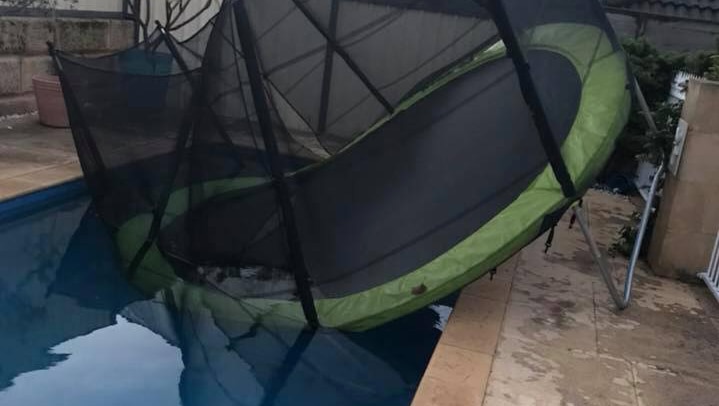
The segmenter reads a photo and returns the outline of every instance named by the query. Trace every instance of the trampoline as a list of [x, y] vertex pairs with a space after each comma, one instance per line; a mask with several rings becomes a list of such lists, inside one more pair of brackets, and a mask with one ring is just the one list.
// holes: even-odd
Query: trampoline
[[147, 43], [133, 47], [133, 64], [127, 65], [127, 51], [97, 59], [80, 58], [52, 50], [63, 86], [78, 153], [96, 210], [113, 234], [132, 282], [148, 295], [190, 285], [224, 317], [270, 318], [346, 330], [366, 330], [417, 310], [482, 277], [555, 224], [561, 216], [585, 192], [608, 158], [630, 112], [632, 79], [623, 53], [597, 0], [506, 0], [433, 2], [417, 0], [230, 0], [198, 35], [181, 44], [160, 27]]

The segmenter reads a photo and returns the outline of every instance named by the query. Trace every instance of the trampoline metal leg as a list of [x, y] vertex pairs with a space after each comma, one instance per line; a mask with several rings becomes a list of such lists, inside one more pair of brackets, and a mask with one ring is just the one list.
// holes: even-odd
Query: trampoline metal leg
[[574, 213], [590, 249], [591, 253], [599, 268], [602, 277], [607, 286], [611, 296], [618, 309], [622, 310], [627, 308], [630, 304], [633, 281], [635, 270], [648, 223], [652, 212], [654, 198], [656, 194], [660, 180], [664, 173], [665, 166], [661, 164], [653, 180], [643, 213], [626, 273], [623, 292], [620, 294], [619, 290], [614, 282], [612, 274], [612, 268], [606, 258], [602, 253], [591, 233], [587, 216], [582, 207], [578, 206], [573, 207]]

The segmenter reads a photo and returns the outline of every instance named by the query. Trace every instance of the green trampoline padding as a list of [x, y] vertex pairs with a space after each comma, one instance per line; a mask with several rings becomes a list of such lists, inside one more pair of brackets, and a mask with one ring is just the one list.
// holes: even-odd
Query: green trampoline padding
[[[463, 287], [497, 266], [538, 236], [545, 216], [571, 203], [570, 199], [565, 198], [551, 168], [547, 168], [509, 205], [477, 231], [443, 254], [421, 267], [394, 280], [358, 293], [339, 298], [314, 300], [321, 326], [348, 330], [365, 330], [384, 323], [427, 305]], [[615, 51], [606, 35], [595, 27], [577, 24], [552, 24], [534, 28], [522, 41], [527, 49], [540, 49], [560, 54], [572, 62], [583, 84], [579, 108], [570, 132], [562, 147], [562, 153], [571, 176], [579, 190], [585, 190], [609, 157], [615, 141], [627, 120], [631, 103], [625, 60], [621, 52]], [[211, 287], [196, 286], [179, 279], [158, 248], [153, 244], [133, 278], [133, 283], [148, 294], [167, 289], [192, 291], [194, 296], [213, 309], [216, 317], [232, 319], [261, 318], [265, 321], [273, 319], [304, 323], [305, 319], [299, 302], [263, 299], [233, 298]], [[148, 213], [132, 218], [119, 229], [116, 238], [123, 259], [129, 262], [144, 242], [152, 221], [152, 214]], [[465, 73], [504, 55], [503, 47], [495, 47], [478, 56], [471, 62], [443, 77], [405, 102], [395, 114], [407, 109], [426, 95]], [[261, 178], [241, 178], [203, 183], [203, 196], [208, 198], [241, 189], [265, 184], [269, 180]], [[163, 227], [188, 210], [188, 189], [181, 189], [172, 194], [163, 223]], [[390, 115], [365, 133], [364, 138], [390, 119]], [[424, 293], [417, 295], [412, 293], [418, 285], [426, 287]]]

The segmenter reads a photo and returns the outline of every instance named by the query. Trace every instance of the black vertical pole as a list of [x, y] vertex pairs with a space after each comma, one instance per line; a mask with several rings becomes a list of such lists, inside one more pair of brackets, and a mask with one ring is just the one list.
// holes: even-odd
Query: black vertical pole
[[319, 326], [318, 319], [311, 290], [311, 285], [309, 277], [301, 247], [289, 191], [279, 159], [279, 153], [269, 109], [265, 95], [259, 63], [254, 44], [254, 38], [247, 13], [244, 6], [244, 0], [238, 0], [234, 6], [234, 11], [240, 43], [244, 56], [253, 99], [261, 133], [264, 141], [272, 178], [277, 194], [285, 226], [291, 264], [304, 314], [309, 324], [314, 328]]
[[[541, 143], [564, 194], [568, 198], [576, 197], [576, 189], [561, 154], [561, 150], [555, 138], [545, 110], [530, 71], [530, 66], [516, 37], [502, 0], [490, 0], [490, 4], [495, 23], [502, 39], [507, 49], [508, 54], [514, 63], [523, 96], [532, 114], [535, 125], [538, 131]], [[483, 5], [484, 1], [475, 0], [478, 4]]]
[[166, 184], [153, 211], [153, 218], [145, 241], [131, 261], [128, 267], [128, 275], [132, 278], [157, 239], [162, 227], [162, 221], [166, 211], [176, 178], [182, 164], [184, 153], [191, 135], [198, 109], [199, 101], [198, 95], [194, 94], [192, 98], [191, 105], [187, 114], [183, 117], [178, 136], [173, 149], [170, 166], [171, 175]]
[[174, 41], [170, 37], [164, 26], [157, 19], [155, 22], [157, 28], [160, 32], [163, 41], [170, 51], [173, 56], [175, 60], [178, 64], [183, 74], [188, 80], [193, 88], [193, 91], [198, 91], [200, 90], [191, 76], [189, 67], [180, 53], [176, 46]]
[[[179, 51], [173, 39], [166, 29], [159, 21], [155, 21], [157, 27], [160, 32], [162, 40], [167, 46], [184, 75], [189, 82], [194, 92], [198, 93], [198, 97], [200, 97], [200, 103], [206, 103], [204, 107], [208, 110], [211, 123], [224, 141], [234, 150], [235, 146], [230, 136], [226, 130], [217, 114], [215, 112], [210, 103], [207, 103], [203, 90], [195, 78], [193, 78], [189, 67]], [[238, 163], [243, 161], [238, 155]]]
[[[589, 0], [591, 3], [595, 12], [596, 17], [601, 23], [604, 33], [610, 40], [615, 51], [616, 52], [623, 52], [623, 50], [619, 39], [608, 18], [607, 13], [599, 0]], [[639, 93], [641, 93], [641, 89], [639, 88], [628, 57], [624, 56], [628, 81], [626, 85], [633, 97], [639, 101]]]
[[139, 14], [134, 16], [134, 41], [135, 45], [140, 44], [140, 33], [141, 27], [139, 23], [139, 19], [142, 18], [141, 13], [141, 4], [140, 0], [125, 0], [133, 2], [133, 10]]
[[[86, 177], [86, 181], [90, 184], [91, 193], [99, 199], [104, 193], [104, 189], [106, 172], [106, 168], [101, 154], [86, 122], [74, 92], [68, 81], [54, 45], [52, 42], [47, 42], [48, 52], [52, 59], [54, 67], [58, 75], [63, 92], [63, 96], [65, 103], [68, 107], [68, 118], [71, 126], [73, 135], [73, 139], [78, 151], [88, 150], [93, 168], [88, 168], [87, 157], [80, 160], [81, 166]], [[75, 130], [79, 127], [85, 136], [78, 136]], [[94, 173], [93, 169], [98, 172]]]
[[357, 64], [346, 51], [340, 45], [334, 37], [328, 33], [312, 14], [310, 10], [305, 6], [304, 1], [296, 0], [291, 0], [296, 7], [326, 40], [328, 45], [332, 47], [335, 53], [343, 59], [348, 68], [350, 68], [380, 104], [382, 104], [386, 111], [391, 114], [395, 111], [393, 106], [372, 83], [365, 73], [361, 70]]
[[[178, 136], [172, 154], [170, 166], [171, 175], [164, 188], [154, 209], [153, 218], [146, 240], [140, 248], [131, 262], [128, 268], [129, 276], [133, 277], [135, 273], [159, 235], [164, 217], [176, 178], [181, 166], [186, 148], [196, 121], [196, 117], [198, 113], [201, 100], [201, 95], [196, 88], [193, 87], [193, 93], [190, 108], [183, 118], [180, 127]], [[171, 43], [167, 37], [166, 32], [162, 29], [161, 34], [169, 47]], [[179, 60], [180, 67], [187, 68]]]
[[277, 397], [286, 384], [288, 379], [301, 361], [301, 357], [305, 353], [315, 336], [316, 331], [300, 331], [292, 346], [288, 349], [287, 353], [280, 366], [265, 387], [265, 394], [260, 406], [272, 406], [276, 404]]
[[[324, 133], [326, 129], [330, 94], [333, 69], [334, 51], [332, 45], [328, 42], [326, 47], [322, 87], [321, 94], [319, 117], [319, 121], [317, 131], [320, 134]], [[334, 39], [336, 35], [337, 23], [339, 4], [339, 0], [332, 0], [330, 15], [329, 28], [328, 34]]]

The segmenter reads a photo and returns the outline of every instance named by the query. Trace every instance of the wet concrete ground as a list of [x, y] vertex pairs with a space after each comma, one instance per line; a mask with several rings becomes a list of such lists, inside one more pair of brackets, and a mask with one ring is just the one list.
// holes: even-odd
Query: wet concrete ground
[[[497, 406], [522, 405], [672, 405], [719, 406], [719, 306], [705, 287], [654, 277], [644, 263], [637, 272], [633, 305], [623, 312], [616, 311], [578, 228], [569, 230], [567, 215], [557, 229], [554, 244], [548, 254], [544, 254], [544, 238], [540, 238], [501, 268], [496, 281], [480, 280], [465, 290], [444, 334], [415, 399], [414, 406], [474, 405]], [[625, 198], [592, 190], [585, 200], [593, 232], [603, 249], [607, 249], [635, 207]], [[613, 261], [617, 278], [623, 278], [627, 260], [616, 257]]]

